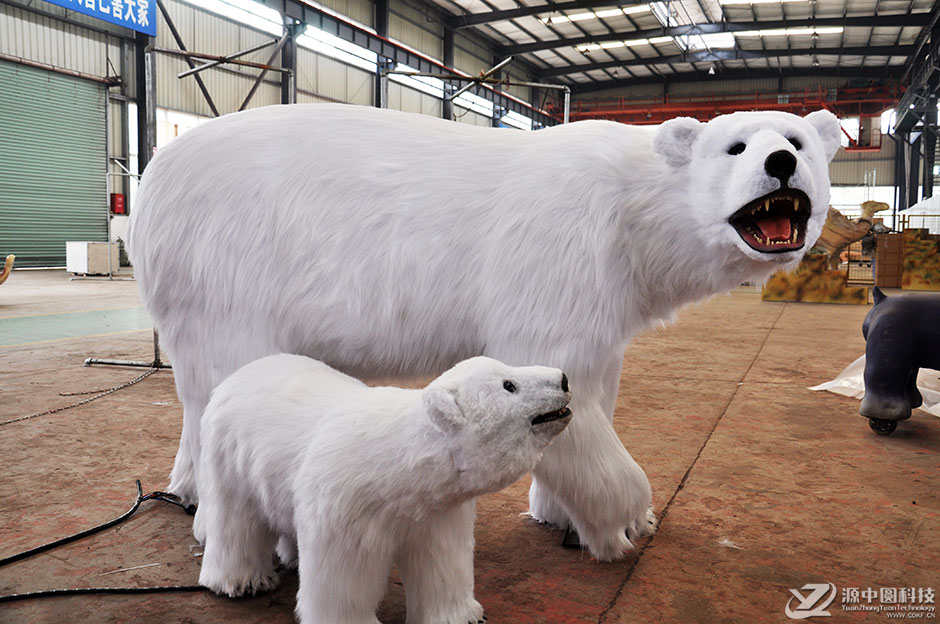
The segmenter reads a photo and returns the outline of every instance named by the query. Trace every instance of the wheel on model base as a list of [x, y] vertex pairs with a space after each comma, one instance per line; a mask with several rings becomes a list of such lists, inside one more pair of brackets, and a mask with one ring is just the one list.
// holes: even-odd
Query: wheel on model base
[[880, 435], [886, 436], [891, 434], [897, 427], [897, 420], [888, 420], [871, 418], [869, 421], [869, 425], [871, 429]]

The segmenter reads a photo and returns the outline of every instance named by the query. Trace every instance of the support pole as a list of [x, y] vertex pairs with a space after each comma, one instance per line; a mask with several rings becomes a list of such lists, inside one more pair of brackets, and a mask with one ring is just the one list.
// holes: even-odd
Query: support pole
[[[142, 174], [152, 157], [156, 143], [156, 98], [154, 53], [152, 48], [153, 38], [143, 33], [136, 33], [135, 42], [135, 67], [138, 126], [138, 172]], [[154, 359], [151, 363], [122, 360], [87, 358], [84, 363], [85, 367], [95, 364], [157, 368], [172, 368], [161, 361], [158, 335], [154, 328], [153, 339]]]
[[[387, 100], [388, 78], [385, 70], [394, 68], [395, 63], [382, 56], [377, 56], [376, 63], [376, 73], [374, 77], [374, 106], [380, 108], [387, 108]], [[389, 30], [389, 0], [374, 0], [374, 20], [376, 35], [387, 39]]]
[[[900, 212], [905, 210], [909, 207], [908, 202], [909, 193], [908, 193], [910, 177], [909, 160], [910, 148], [909, 137], [909, 133], [904, 133], [896, 137], [896, 181], [898, 189], [896, 211]], [[897, 220], [895, 219], [895, 230], [897, 227]]]
[[[491, 77], [495, 73], [507, 65], [514, 59], [511, 55], [488, 70], [480, 74], [479, 81], [482, 81]], [[454, 99], [458, 97], [477, 84], [477, 82], [470, 82], [452, 95], [451, 98]]]
[[[257, 77], [244, 101], [238, 110], [243, 111], [247, 106], [262, 82], [268, 71], [268, 67], [265, 67]], [[286, 28], [276, 47], [265, 66], [271, 66], [281, 52], [290, 37], [290, 29]]]
[[927, 100], [927, 107], [923, 121], [924, 125], [924, 131], [922, 138], [924, 147], [923, 166], [923, 190], [922, 197], [925, 199], [933, 196], [933, 183], [936, 148], [937, 143], [938, 99], [936, 94], [931, 94]]
[[[443, 62], [446, 67], [453, 71], [455, 62], [455, 48], [454, 31], [445, 26], [443, 33]], [[454, 89], [454, 85], [448, 81], [444, 81], [444, 97], [442, 103], [442, 118], [449, 120], [453, 120], [453, 103], [451, 94]]]
[[281, 53], [281, 66], [290, 71], [281, 75], [281, 104], [295, 104], [297, 97], [297, 51], [296, 36], [301, 32], [304, 25], [298, 20], [285, 17], [286, 34], [288, 38]]
[[136, 94], [137, 108], [138, 136], [138, 173], [142, 174], [153, 155], [156, 144], [156, 112], [155, 89], [155, 71], [154, 52], [150, 49], [154, 39], [143, 33], [137, 33], [135, 43]]
[[908, 197], [908, 207], [915, 205], [920, 199], [919, 193], [921, 166], [921, 155], [922, 137], [918, 136], [910, 144], [909, 178]]
[[564, 107], [563, 124], [568, 124], [570, 117], [570, 108], [571, 92], [570, 88], [566, 86], [564, 89]]
[[[165, 6], [163, 0], [157, 0], [157, 5], [166, 23], [180, 50], [184, 51], [188, 51]], [[201, 77], [195, 73], [195, 80], [207, 103], [214, 116], [218, 117], [220, 114], [208, 90]], [[190, 69], [195, 69], [195, 64], [189, 56], [184, 58]]]
[[252, 53], [271, 46], [277, 44], [278, 39], [273, 39], [269, 41], [229, 55], [220, 57], [211, 55], [192, 52], [186, 52], [162, 49], [156, 51], [184, 57], [189, 57], [209, 60], [210, 61], [194, 67], [177, 74], [177, 78], [181, 79], [187, 76], [192, 75], [217, 66], [228, 63], [261, 69], [266, 68], [262, 64], [237, 60], [242, 56]]

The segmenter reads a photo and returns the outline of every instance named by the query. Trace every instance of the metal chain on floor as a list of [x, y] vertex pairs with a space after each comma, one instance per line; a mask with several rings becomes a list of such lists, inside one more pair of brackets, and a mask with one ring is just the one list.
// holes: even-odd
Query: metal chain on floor
[[60, 393], [61, 396], [74, 396], [88, 394], [92, 392], [98, 392], [100, 393], [70, 405], [61, 407], [54, 408], [41, 412], [29, 415], [23, 416], [0, 422], [0, 426], [7, 425], [13, 423], [63, 411], [83, 405], [108, 395], [136, 384], [159, 370], [158, 368], [152, 368], [147, 370], [132, 380], [123, 384], [105, 390], [71, 393]]

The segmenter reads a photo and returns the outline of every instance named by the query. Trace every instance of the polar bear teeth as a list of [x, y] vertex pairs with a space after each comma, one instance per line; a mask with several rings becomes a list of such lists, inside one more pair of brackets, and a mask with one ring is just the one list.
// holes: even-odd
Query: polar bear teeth
[[563, 409], [539, 415], [532, 419], [531, 424], [534, 425], [546, 423], [565, 418], [571, 415], [571, 410], [566, 407], [561, 408]]
[[806, 227], [811, 213], [809, 198], [802, 191], [795, 189], [782, 189], [752, 201], [736, 212], [729, 219], [729, 223], [748, 246], [757, 251], [764, 253], [780, 253], [803, 248]]

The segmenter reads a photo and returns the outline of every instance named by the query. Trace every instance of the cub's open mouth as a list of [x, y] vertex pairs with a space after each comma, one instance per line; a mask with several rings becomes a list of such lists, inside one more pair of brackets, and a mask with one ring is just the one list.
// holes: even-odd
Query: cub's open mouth
[[810, 202], [806, 194], [797, 189], [780, 189], [751, 202], [736, 212], [729, 218], [729, 222], [748, 246], [757, 251], [765, 253], [781, 253], [800, 249], [804, 246], [806, 229], [811, 212]]
[[565, 418], [571, 415], [571, 410], [566, 407], [559, 410], [539, 415], [532, 419], [531, 424], [536, 425], [554, 421]]

